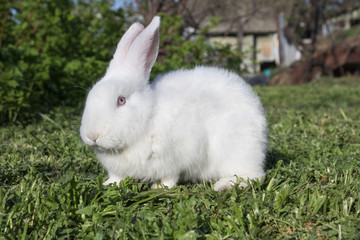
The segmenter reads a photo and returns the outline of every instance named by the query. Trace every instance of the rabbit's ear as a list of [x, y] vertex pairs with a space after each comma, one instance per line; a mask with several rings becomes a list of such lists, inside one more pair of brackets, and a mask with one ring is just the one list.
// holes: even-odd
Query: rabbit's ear
[[126, 32], [121, 39], [118, 44], [115, 52], [109, 66], [109, 69], [117, 69], [120, 65], [124, 63], [125, 60], [131, 45], [139, 34], [144, 30], [144, 26], [139, 23], [134, 23]]
[[130, 47], [129, 52], [126, 58], [126, 63], [130, 65], [136, 71], [142, 75], [141, 77], [146, 81], [148, 81], [151, 69], [154, 64], [158, 54], [159, 44], [159, 37], [160, 17], [155, 16], [151, 22], [136, 38]]

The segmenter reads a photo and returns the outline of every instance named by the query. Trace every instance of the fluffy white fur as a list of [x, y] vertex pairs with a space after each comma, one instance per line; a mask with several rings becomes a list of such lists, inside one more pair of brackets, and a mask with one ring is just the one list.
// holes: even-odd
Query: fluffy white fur
[[[212, 67], [197, 67], [191, 70], [178, 70], [159, 77], [149, 86], [149, 75], [158, 53], [160, 19], [156, 16], [145, 30], [140, 24], [136, 23], [127, 31], [119, 43], [113, 58], [105, 75], [90, 91], [86, 103], [80, 131], [82, 139], [86, 144], [95, 148], [99, 159], [108, 172], [109, 178], [104, 184], [118, 182], [128, 176], [145, 181], [155, 182], [160, 180], [165, 186], [172, 187], [179, 181], [198, 181], [217, 180], [213, 188], [218, 191], [229, 188], [237, 181], [235, 176], [247, 179], [260, 179], [265, 176], [264, 166], [267, 144], [267, 125], [261, 103], [250, 87], [237, 75], [226, 70]], [[116, 105], [118, 96], [126, 97], [126, 104], [122, 106]]]

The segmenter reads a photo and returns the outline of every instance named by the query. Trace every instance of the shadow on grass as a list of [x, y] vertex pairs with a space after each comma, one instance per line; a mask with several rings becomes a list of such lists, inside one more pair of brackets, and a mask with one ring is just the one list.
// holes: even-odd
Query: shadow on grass
[[275, 167], [278, 161], [282, 160], [284, 164], [289, 164], [291, 160], [293, 160], [295, 157], [289, 154], [284, 153], [276, 150], [270, 150], [272, 151], [268, 151], [266, 158], [265, 167], [265, 171], [271, 169]]

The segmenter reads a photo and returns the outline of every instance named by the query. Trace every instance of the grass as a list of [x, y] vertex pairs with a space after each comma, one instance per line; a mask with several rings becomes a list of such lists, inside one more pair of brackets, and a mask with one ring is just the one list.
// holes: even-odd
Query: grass
[[128, 178], [117, 186], [101, 186], [107, 175], [99, 164], [94, 153], [82, 144], [78, 134], [81, 110], [63, 108], [54, 110], [51, 114], [43, 115], [40, 123], [26, 126], [7, 126], [0, 129], [0, 239], [198, 239], [360, 239], [360, 79], [344, 78], [342, 79], [322, 79], [302, 86], [260, 87], [255, 88], [261, 98], [266, 110], [269, 123], [269, 151], [267, 159], [267, 177], [264, 183], [249, 182], [249, 187], [243, 190], [236, 188], [220, 193], [213, 191], [211, 183], [178, 186], [168, 190], [150, 190], [149, 183], [140, 183]]

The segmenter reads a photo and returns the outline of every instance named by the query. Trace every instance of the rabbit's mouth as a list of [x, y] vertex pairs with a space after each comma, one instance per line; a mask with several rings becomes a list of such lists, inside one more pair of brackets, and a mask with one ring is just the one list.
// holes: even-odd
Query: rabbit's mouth
[[107, 153], [116, 154], [122, 152], [126, 145], [123, 141], [115, 140], [111, 140], [110, 141], [108, 137], [104, 137], [101, 135], [95, 135], [97, 136], [92, 138], [90, 134], [87, 134], [91, 137], [89, 137], [85, 134], [84, 133], [81, 137], [84, 143], [88, 146], [92, 148], [98, 153]]
[[107, 148], [97, 145], [93, 145], [95, 146], [92, 146], [95, 150], [97, 153], [104, 154], [113, 154], [111, 155], [117, 154], [115, 155], [121, 154], [121, 153], [123, 150], [123, 148]]

